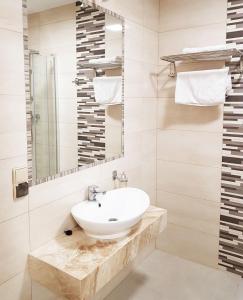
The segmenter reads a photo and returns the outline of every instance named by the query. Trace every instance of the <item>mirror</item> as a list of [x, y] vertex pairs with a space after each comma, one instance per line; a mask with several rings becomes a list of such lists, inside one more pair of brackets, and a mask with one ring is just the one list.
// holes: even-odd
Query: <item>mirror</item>
[[123, 71], [124, 67], [123, 58], [124, 22], [121, 17], [105, 9], [85, 1], [51, 0], [27, 0], [26, 20], [25, 55], [26, 87], [30, 89], [27, 95], [27, 111], [29, 180], [31, 184], [35, 184], [76, 171], [80, 169], [117, 158], [123, 156], [123, 102], [124, 88]]

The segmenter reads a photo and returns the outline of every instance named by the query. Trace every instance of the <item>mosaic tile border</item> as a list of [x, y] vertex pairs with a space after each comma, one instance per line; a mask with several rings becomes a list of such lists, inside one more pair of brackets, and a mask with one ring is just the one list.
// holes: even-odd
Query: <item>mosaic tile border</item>
[[27, 138], [28, 159], [29, 181], [29, 185], [31, 186], [43, 183], [52, 180], [81, 171], [85, 169], [97, 166], [124, 157], [124, 46], [125, 24], [125, 19], [121, 16], [114, 12], [107, 9], [88, 0], [83, 0], [84, 4], [89, 5], [103, 12], [111, 15], [121, 20], [122, 22], [122, 34], [123, 38], [122, 57], [123, 62], [122, 67], [122, 84], [123, 82], [122, 93], [123, 102], [122, 109], [122, 150], [120, 155], [115, 156], [111, 157], [92, 163], [88, 165], [66, 170], [52, 176], [48, 176], [48, 177], [37, 180], [32, 180], [32, 150], [31, 127], [31, 108], [29, 78], [29, 60], [28, 37], [27, 14], [27, 0], [23, 0], [23, 8], [24, 28], [24, 46], [26, 50], [25, 53], [25, 76], [26, 84], [25, 82], [26, 90], [26, 107], [27, 129]]
[[28, 180], [31, 185], [32, 179], [32, 139], [31, 126], [32, 118], [31, 107], [30, 86], [30, 72], [29, 74], [30, 66], [30, 62], [28, 44], [28, 30], [27, 9], [27, 0], [22, 0], [23, 20], [23, 35], [24, 57], [24, 66], [25, 86], [26, 108], [27, 130], [27, 158], [28, 176]]
[[[221, 187], [221, 202], [220, 225], [219, 248], [219, 265], [224, 269], [243, 277], [243, 76], [238, 72], [239, 62], [236, 58], [232, 58], [227, 64], [230, 68], [233, 86], [233, 91], [226, 100], [224, 107], [223, 134], [222, 172]], [[236, 48], [243, 51], [243, 17], [242, 12], [243, 4], [243, 0], [228, 0], [227, 17], [227, 27], [226, 40], [227, 44], [234, 44]]]

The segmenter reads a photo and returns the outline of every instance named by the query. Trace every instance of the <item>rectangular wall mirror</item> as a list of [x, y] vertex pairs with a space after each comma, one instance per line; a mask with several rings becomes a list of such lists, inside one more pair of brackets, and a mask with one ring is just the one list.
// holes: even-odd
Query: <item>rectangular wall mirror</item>
[[27, 99], [27, 119], [29, 182], [33, 185], [91, 166], [118, 158], [123, 155], [123, 124], [124, 80], [123, 76], [124, 64], [124, 20], [118, 15], [87, 1], [49, 0], [28, 0], [24, 17], [26, 22], [24, 22], [25, 63]]

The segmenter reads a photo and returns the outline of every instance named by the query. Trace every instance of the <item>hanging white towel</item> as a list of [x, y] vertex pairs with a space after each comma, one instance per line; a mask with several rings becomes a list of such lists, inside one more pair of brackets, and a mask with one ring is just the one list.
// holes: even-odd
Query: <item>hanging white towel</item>
[[112, 76], [108, 77], [95, 77], [93, 81], [95, 96], [95, 98], [96, 102], [102, 105], [111, 105], [118, 104], [122, 102], [122, 77], [120, 76]]
[[182, 51], [182, 53], [186, 54], [187, 53], [193, 53], [204, 52], [213, 51], [228, 50], [236, 48], [237, 47], [233, 44], [222, 44], [224, 45], [219, 45], [203, 47], [193, 48], [184, 48]]
[[122, 61], [122, 60], [121, 56], [116, 56], [114, 57], [106, 58], [90, 59], [89, 62], [91, 64], [98, 64], [96, 65], [102, 64], [100, 65], [104, 64], [107, 64], [112, 63], [110, 64], [117, 63], [121, 63]]
[[231, 82], [228, 73], [230, 68], [225, 68], [223, 69], [217, 69], [200, 71], [190, 72], [182, 72], [177, 74], [176, 90], [175, 97], [175, 102], [178, 104], [192, 105], [201, 106], [212, 106], [221, 104], [225, 102], [226, 93]]

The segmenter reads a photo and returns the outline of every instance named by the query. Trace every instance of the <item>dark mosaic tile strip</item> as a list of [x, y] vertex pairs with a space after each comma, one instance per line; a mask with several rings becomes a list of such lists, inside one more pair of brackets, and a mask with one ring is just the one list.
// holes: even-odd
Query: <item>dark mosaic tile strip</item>
[[[81, 7], [80, 2], [76, 1], [76, 33], [77, 67], [77, 77], [81, 83], [77, 88], [78, 114], [78, 165], [81, 167], [99, 160], [105, 160], [105, 110], [101, 108], [96, 104], [94, 96], [94, 91], [92, 79], [88, 75], [93, 71], [81, 68], [82, 63], [87, 63], [92, 58], [105, 58], [105, 13], [92, 6], [85, 7]], [[101, 72], [97, 76], [103, 76], [105, 72]]]
[[[243, 93], [243, 79], [237, 71], [238, 63], [234, 58], [226, 64], [230, 67], [233, 83], [233, 93], [227, 98], [224, 106], [223, 143], [222, 171], [221, 188], [221, 202], [220, 225], [219, 252], [219, 265], [230, 272], [234, 273], [243, 277]], [[242, 12], [243, 0], [228, 0], [228, 14], [226, 40], [227, 44], [234, 43], [241, 50], [243, 41], [243, 30], [239, 30], [243, 23], [243, 16]]]

